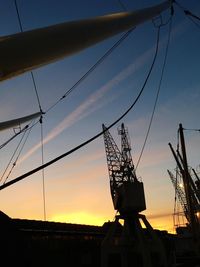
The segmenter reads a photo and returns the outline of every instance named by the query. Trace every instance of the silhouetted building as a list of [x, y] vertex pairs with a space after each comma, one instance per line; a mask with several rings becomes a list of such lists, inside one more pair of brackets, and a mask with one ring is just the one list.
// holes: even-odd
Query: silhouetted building
[[[42, 267], [46, 266], [51, 267], [59, 266], [82, 267], [101, 267], [101, 244], [105, 236], [113, 222], [107, 222], [102, 226], [96, 226], [73, 224], [68, 223], [48, 222], [23, 219], [12, 219], [2, 212], [0, 212], [0, 232], [2, 248], [1, 253], [2, 257], [2, 261], [6, 263], [6, 266], [11, 266]], [[172, 258], [174, 250], [174, 241], [175, 235], [170, 234], [165, 231], [161, 231], [155, 230], [163, 241], [167, 254], [168, 258]], [[117, 230], [121, 234], [122, 226], [120, 223]]]

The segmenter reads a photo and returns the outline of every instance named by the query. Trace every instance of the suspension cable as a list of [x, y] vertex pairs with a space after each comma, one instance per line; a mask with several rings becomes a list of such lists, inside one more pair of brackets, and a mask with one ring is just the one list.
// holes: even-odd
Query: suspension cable
[[90, 143], [102, 135], [103, 135], [106, 130], [108, 130], [118, 123], [118, 122], [128, 114], [136, 104], [141, 96], [144, 90], [154, 67], [158, 52], [160, 37], [160, 26], [157, 30], [157, 35], [156, 46], [154, 56], [151, 65], [144, 82], [141, 89], [136, 98], [129, 108], [116, 120], [105, 129], [86, 141], [80, 144], [72, 149], [68, 151], [48, 162], [24, 174], [10, 181], [5, 184], [0, 186], [0, 190], [1, 190], [35, 173], [41, 170], [42, 169], [47, 167], [53, 164], [63, 158], [69, 155], [83, 147]]
[[172, 24], [172, 15], [169, 23], [169, 27], [167, 43], [165, 53], [162, 69], [158, 87], [154, 104], [150, 120], [149, 124], [145, 138], [140, 154], [136, 165], [135, 170], [137, 170], [139, 164], [144, 151], [149, 134], [151, 127], [155, 112], [158, 101], [159, 96], [160, 94], [161, 88], [164, 72], [166, 65], [168, 53], [170, 40]]

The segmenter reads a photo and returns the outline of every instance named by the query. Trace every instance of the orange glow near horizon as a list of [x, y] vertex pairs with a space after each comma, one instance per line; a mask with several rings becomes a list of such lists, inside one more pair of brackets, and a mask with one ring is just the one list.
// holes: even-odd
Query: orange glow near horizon
[[105, 217], [98, 216], [87, 212], [81, 211], [77, 211], [77, 212], [66, 214], [58, 214], [54, 215], [50, 218], [48, 219], [51, 221], [69, 223], [76, 224], [93, 225], [98, 226], [102, 226], [108, 219]]
[[[113, 215], [113, 218], [109, 218], [105, 216], [99, 216], [88, 212], [82, 211], [79, 211], [71, 213], [68, 214], [62, 213], [54, 215], [50, 218], [49, 217], [49, 221], [60, 222], [76, 224], [93, 225], [98, 226], [102, 226], [105, 222], [112, 221], [113, 221], [114, 217]], [[164, 230], [169, 232], [170, 233], [175, 233], [175, 229], [174, 229], [172, 220], [172, 216], [165, 216], [167, 217], [149, 219], [147, 218], [151, 226], [155, 229], [163, 231]]]
[[173, 234], [175, 233], [175, 229], [173, 225], [173, 223], [172, 216], [169, 216], [164, 218], [150, 219], [148, 220], [152, 227], [155, 229], [163, 231], [166, 231]]

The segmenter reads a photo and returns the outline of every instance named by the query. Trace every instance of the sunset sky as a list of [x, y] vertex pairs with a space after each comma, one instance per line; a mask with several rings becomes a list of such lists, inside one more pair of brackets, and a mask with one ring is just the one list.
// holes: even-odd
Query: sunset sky
[[[183, 11], [175, 5], [169, 49], [162, 85], [149, 136], [136, 174], [144, 182], [147, 209], [144, 213], [154, 228], [173, 231], [174, 190], [166, 170], [174, 171], [175, 162], [168, 146], [169, 141], [176, 148], [178, 127], [181, 122], [186, 129], [199, 129], [200, 105], [200, 77], [199, 72], [200, 48], [200, 21], [194, 23], [184, 15]], [[141, 88], [145, 79], [154, 55], [157, 29], [151, 20], [137, 27], [125, 41], [90, 75], [70, 94], [44, 115], [43, 123], [44, 145], [44, 163], [71, 149], [100, 132], [102, 123], [109, 125], [114, 121], [132, 104]], [[109, 220], [113, 220], [115, 215], [110, 194], [109, 181], [103, 136], [44, 170], [45, 183], [46, 220], [54, 221], [100, 225]], [[33, 71], [40, 101], [43, 111], [47, 110], [58, 101], [123, 34], [120, 34], [71, 56]], [[82, 19], [123, 11], [120, 1], [114, 0], [17, 0], [23, 31], [73, 20]], [[120, 148], [120, 138], [116, 132], [122, 121], [128, 127], [132, 148], [133, 162], [137, 163], [149, 124], [158, 88], [165, 51], [169, 25], [161, 27], [159, 53], [151, 77], [139, 101], [124, 119], [110, 131]], [[44, 220], [43, 189], [42, 173], [38, 172], [24, 180], [5, 189], [0, 192], [0, 209], [12, 218], [22, 218]], [[30, 72], [0, 83], [0, 121], [12, 120], [39, 111], [38, 104]], [[32, 130], [13, 170], [7, 181], [11, 180], [41, 164], [41, 126], [39, 122]], [[12, 34], [20, 31], [14, 0], [0, 0], [0, 30], [1, 36]], [[196, 131], [184, 131], [188, 154], [188, 163], [199, 171], [200, 132]], [[2, 176], [22, 136], [21, 134], [0, 151]], [[162, 2], [157, 0], [142, 0], [138, 1], [120, 0], [129, 11], [150, 6]], [[200, 16], [200, 3], [196, 0], [178, 0], [181, 5]], [[1, 145], [14, 134], [13, 128], [1, 132]], [[170, 14], [167, 10], [163, 15], [163, 22], [168, 20]], [[3, 183], [14, 162], [12, 162], [1, 182]], [[16, 152], [13, 161], [18, 156]]]

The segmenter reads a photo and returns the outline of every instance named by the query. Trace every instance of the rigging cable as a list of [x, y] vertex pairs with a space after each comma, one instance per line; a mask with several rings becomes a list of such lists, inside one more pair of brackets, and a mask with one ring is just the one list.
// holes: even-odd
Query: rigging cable
[[200, 132], [200, 129], [193, 129], [183, 128], [184, 131], [195, 131]]
[[200, 21], [200, 17], [198, 17], [198, 16], [194, 14], [190, 11], [182, 6], [181, 4], [176, 1], [174, 1], [177, 6], [181, 9], [182, 9], [185, 14], [190, 21], [192, 21], [200, 30], [200, 25], [193, 19], [196, 19]]
[[[40, 126], [41, 140], [41, 163], [43, 166], [44, 162], [44, 150], [43, 133], [43, 116], [44, 112], [42, 110], [41, 104], [37, 88], [35, 81], [35, 80], [32, 70], [31, 73], [32, 79], [34, 87], [34, 88], [38, 103], [41, 114], [39, 122], [40, 122]], [[44, 221], [46, 221], [46, 206], [45, 189], [45, 180], [44, 169], [42, 169], [42, 191], [43, 205], [43, 209]]]
[[45, 111], [45, 114], [55, 107], [57, 104], [65, 98], [82, 82], [100, 65], [117, 47], [126, 39], [135, 28], [135, 27], [128, 31], [115, 43], [114, 44], [111, 48], [107, 50], [105, 54], [99, 58], [95, 64], [79, 79], [71, 88], [66, 91], [64, 95], [51, 106]]
[[[40, 120], [39, 120], [41, 127], [41, 158], [42, 156], [41, 162], [43, 166], [44, 163], [44, 151], [43, 146], [44, 148], [43, 141], [43, 115], [44, 113], [42, 109], [40, 100], [36, 84], [34, 75], [32, 71], [30, 71], [34, 88], [40, 112], [41, 112]], [[43, 195], [43, 205], [44, 219], [46, 222], [46, 212], [45, 189], [45, 184], [44, 169], [42, 169], [42, 177]], [[15, 0], [15, 5], [17, 13], [19, 23], [21, 32], [23, 32], [23, 29], [19, 12], [17, 2], [17, 0]]]
[[127, 9], [124, 3], [120, 0], [118, 0], [119, 5], [121, 6], [124, 11], [127, 11]]
[[19, 147], [26, 133], [26, 132], [25, 130], [15, 150], [8, 163], [0, 179], [0, 182], [3, 180], [4, 176], [7, 171], [7, 170], [9, 167], [15, 155], [16, 154]]
[[148, 80], [154, 67], [158, 52], [160, 37], [160, 27], [158, 27], [157, 34], [157, 38], [155, 47], [155, 51], [153, 59], [151, 65], [144, 82], [136, 98], [126, 111], [117, 119], [104, 130], [100, 132], [91, 138], [82, 143], [70, 150], [42, 165], [18, 177], [10, 181], [5, 184], [0, 186], [0, 190], [1, 190], [25, 178], [41, 170], [42, 169], [47, 167], [53, 164], [63, 158], [69, 155], [83, 147], [90, 143], [99, 137], [104, 134], [104, 132], [108, 130], [118, 123], [118, 122], [128, 114], [136, 104], [140, 98], [146, 86]]
[[[30, 72], [31, 74], [32, 79], [34, 87], [34, 88], [36, 95], [36, 96], [38, 103], [40, 111], [42, 112], [41, 104], [40, 101], [39, 96], [36, 85], [34, 76], [32, 71]], [[21, 32], [23, 32], [23, 28], [20, 16], [18, 7], [17, 2], [17, 0], [14, 1], [17, 14], [17, 16]]]
[[[41, 104], [38, 92], [36, 84], [34, 75], [32, 71], [31, 70], [31, 75], [34, 87], [34, 89], [36, 96], [39, 108], [39, 109], [41, 113], [42, 114], [44, 114], [42, 110]], [[42, 115], [40, 116], [42, 117]]]
[[[176, 180], [175, 189], [174, 207], [174, 218], [173, 216], [174, 222], [174, 229], [176, 226], [176, 224], [177, 222], [179, 226], [179, 217], [180, 209], [179, 205], [180, 207], [177, 197], [177, 191], [179, 180], [178, 182], [179, 173], [178, 168], [178, 164], [176, 164], [175, 172], [176, 176], [175, 175]], [[178, 157], [179, 146], [181, 145], [179, 145], [180, 141], [179, 136], [179, 130], [178, 128], [177, 135], [177, 145], [176, 150], [177, 152], [176, 153]], [[176, 217], [177, 215], [177, 219], [176, 221]]]
[[[155, 112], [159, 96], [161, 89], [162, 82], [165, 68], [166, 66], [167, 59], [169, 47], [171, 33], [172, 23], [172, 15], [171, 18], [169, 22], [169, 27], [167, 43], [165, 53], [163, 64], [161, 72], [161, 76], [159, 82], [158, 90], [157, 91], [155, 100], [152, 113], [151, 116], [149, 124], [145, 138], [138, 160], [136, 165], [135, 170], [137, 170], [139, 164], [144, 151], [149, 134], [151, 127]], [[162, 23], [160, 26], [157, 27], [161, 27]]]
[[16, 134], [7, 140], [7, 141], [0, 145], [0, 149], [1, 149], [5, 146], [16, 137], [20, 134], [27, 130], [29, 130], [31, 128], [32, 129], [35, 125], [39, 123], [40, 120], [39, 120], [37, 121], [33, 124], [33, 125], [29, 127], [29, 126], [31, 123], [28, 124], [17, 133], [14, 133]]
[[[6, 182], [13, 170], [16, 165], [20, 155], [22, 151], [29, 136], [32, 129], [32, 127], [28, 128], [27, 128], [23, 135], [22, 139], [20, 141], [21, 144], [21, 142], [23, 138], [24, 137], [26, 132], [28, 132], [28, 133], [24, 141], [18, 154], [12, 166], [12, 167], [9, 172], [6, 178], [5, 177], [4, 185]], [[10, 164], [14, 156], [14, 154], [9, 163]], [[19, 146], [20, 145], [19, 143], [18, 148]]]
[[27, 130], [29, 126], [27, 124], [25, 127], [21, 129], [18, 133], [14, 133], [16, 134], [7, 140], [7, 141], [0, 145], [0, 149], [1, 149], [5, 146], [16, 137], [23, 132]]
[[[61, 98], [46, 110], [46, 112], [43, 112], [40, 101], [34, 76], [32, 71], [31, 70], [31, 75], [34, 87], [34, 88], [38, 103], [41, 114], [40, 122], [41, 124], [41, 140], [42, 160], [42, 165], [44, 165], [44, 160], [43, 141], [43, 136], [42, 121], [43, 119], [42, 114], [45, 114], [53, 108], [62, 100], [68, 96], [75, 88], [93, 72], [109, 55], [126, 39], [135, 28], [135, 27], [125, 33], [109, 50], [92, 66], [76, 83], [68, 90], [66, 92]], [[46, 220], [45, 196], [44, 177], [44, 169], [42, 169], [43, 185], [43, 194], [44, 214], [44, 220]], [[21, 21], [17, 3], [17, 0], [15, 0], [15, 5], [17, 13], [19, 24], [21, 32], [23, 32], [23, 29]]]
[[[45, 182], [44, 167], [42, 170], [42, 174], [43, 192], [42, 191], [43, 195], [43, 209], [44, 217], [44, 221], [46, 221], [46, 204], [45, 189]], [[41, 129], [41, 145], [42, 161], [42, 166], [44, 163], [44, 149], [43, 134], [43, 119], [42, 115], [40, 119]]]
[[17, 2], [17, 0], [15, 0], [14, 3], [15, 3], [15, 7], [17, 14], [19, 24], [21, 32], [23, 32], [23, 29], [21, 21], [19, 12]]
[[[78, 80], [71, 88], [67, 90], [65, 94], [59, 99], [51, 106], [45, 111], [45, 114], [55, 107], [57, 104], [65, 98], [82, 82], [100, 65], [117, 47], [126, 39], [135, 28], [134, 26], [133, 28], [129, 30], [116, 42], [114, 44], [111, 48], [107, 50], [105, 54], [100, 57], [94, 65]], [[119, 0], [118, 0], [123, 10], [124, 8], [125, 12], [127, 10], [124, 4]]]

